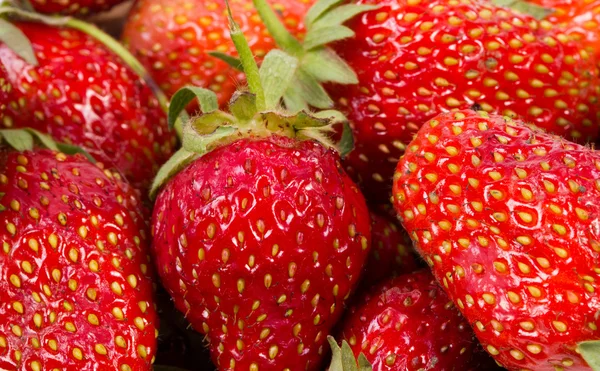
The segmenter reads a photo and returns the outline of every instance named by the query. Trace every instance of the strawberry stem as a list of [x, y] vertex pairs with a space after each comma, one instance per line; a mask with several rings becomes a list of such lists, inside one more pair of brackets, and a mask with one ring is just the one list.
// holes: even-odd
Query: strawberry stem
[[273, 39], [274, 39], [278, 47], [294, 56], [300, 56], [303, 52], [303, 46], [286, 28], [266, 1], [267, 0], [253, 0], [254, 6]]
[[239, 26], [234, 19], [229, 4], [228, 0], [225, 0], [228, 16], [231, 38], [239, 55], [242, 66], [245, 73], [249, 89], [256, 97], [256, 106], [258, 111], [266, 110], [266, 104], [264, 92], [261, 81], [258, 67], [248, 43]]

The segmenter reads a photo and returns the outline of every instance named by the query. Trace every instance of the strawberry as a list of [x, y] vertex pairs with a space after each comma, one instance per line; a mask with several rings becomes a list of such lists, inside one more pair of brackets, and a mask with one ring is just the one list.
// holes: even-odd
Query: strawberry
[[[224, 62], [209, 55], [208, 52], [217, 52], [227, 54], [235, 54], [235, 48], [228, 36], [225, 3], [221, 1], [189, 0], [141, 0], [136, 2], [126, 22], [123, 35], [123, 40], [130, 50], [146, 67], [163, 90], [170, 96], [185, 85], [194, 85], [209, 88], [217, 94], [221, 107], [227, 103], [238, 86], [243, 83], [244, 75]], [[240, 28], [248, 38], [251, 47], [257, 57], [263, 58], [275, 45], [267, 33], [250, 0], [239, 0], [231, 2], [232, 11], [237, 15]], [[278, 14], [292, 32], [300, 36], [304, 30], [301, 16], [307, 11], [313, 0], [284, 0], [277, 3]]]
[[[124, 0], [29, 0], [30, 4], [37, 12], [51, 14], [58, 13], [68, 15], [86, 16], [90, 14], [108, 10], [118, 4], [124, 2]], [[19, 2], [23, 0], [15, 0]]]
[[[145, 189], [162, 163], [172, 154], [176, 138], [168, 130], [165, 114], [152, 90], [120, 57], [91, 35], [98, 35], [100, 31], [88, 25], [82, 26], [90, 35], [70, 27], [60, 28], [39, 23], [15, 22], [16, 31], [21, 31], [31, 43], [33, 53], [27, 62], [7, 45], [0, 42], [0, 123], [4, 128], [31, 127], [50, 134], [58, 140], [82, 146], [98, 160], [111, 166], [115, 165], [135, 187]], [[81, 26], [81, 21], [71, 19], [77, 26]]]
[[427, 269], [384, 281], [362, 297], [359, 304], [350, 309], [347, 315], [339, 338], [348, 342], [355, 356], [363, 353], [372, 366], [373, 370], [484, 370], [491, 370], [495, 367], [479, 368], [484, 364], [489, 367], [493, 364], [474, 338], [473, 331]]
[[[596, 0], [528, 0], [527, 3], [539, 5], [552, 11], [544, 18], [553, 23], [566, 27], [566, 32], [570, 38], [574, 39], [584, 44], [586, 50], [592, 54], [596, 54], [597, 60], [600, 55], [597, 50], [600, 46], [600, 33], [598, 30], [600, 23], [600, 1]], [[521, 0], [524, 4], [525, 0]]]
[[338, 146], [328, 139], [335, 123], [345, 121], [336, 111], [290, 113], [281, 108], [282, 97], [293, 80], [298, 59], [280, 50], [273, 50], [265, 56], [260, 71], [238, 26], [231, 20], [231, 34], [246, 72], [250, 91], [235, 93], [228, 112], [218, 111], [217, 95], [209, 90], [195, 87], [184, 89], [175, 94], [170, 107], [170, 118], [175, 117], [197, 95], [204, 113], [185, 123], [181, 148], [159, 172], [150, 195], [157, 194], [152, 224], [153, 248], [156, 263], [163, 285], [194, 328], [207, 336], [213, 362], [220, 369], [295, 369], [318, 370], [325, 352], [324, 346], [327, 336], [343, 311], [344, 303], [357, 283], [369, 252], [370, 238], [370, 220], [363, 196], [342, 168], [339, 155], [334, 148], [345, 154], [351, 133], [347, 127]]
[[423, 123], [442, 112], [478, 104], [486, 111], [497, 111], [509, 116], [519, 115], [545, 129], [583, 142], [594, 139], [599, 135], [597, 73], [594, 60], [574, 42], [569, 42], [563, 33], [531, 17], [478, 0], [456, 1], [450, 0], [416, 1], [402, 0], [360, 0], [358, 4], [376, 4], [380, 7], [349, 21], [348, 26], [356, 35], [334, 45], [339, 54], [357, 72], [359, 84], [346, 87], [331, 87], [330, 92], [353, 124], [357, 147], [345, 162], [349, 173], [359, 179], [367, 197], [375, 201], [386, 201], [391, 189], [391, 180], [395, 165], [413, 136]]
[[370, 211], [371, 224], [372, 248], [364, 273], [361, 279], [361, 286], [367, 289], [374, 284], [386, 278], [390, 278], [402, 274], [412, 272], [418, 268], [418, 264], [413, 252], [410, 238], [396, 220], [385, 213]]
[[600, 232], [599, 228], [600, 158], [597, 152], [506, 117], [466, 110], [442, 114], [425, 124], [410, 144], [395, 173], [393, 190], [395, 206], [418, 251], [426, 260], [450, 297], [473, 326], [481, 343], [500, 364], [511, 370], [589, 369], [581, 355], [600, 354]]
[[[61, 152], [27, 145], [21, 151], [0, 149], [0, 214], [2, 227], [0, 235], [0, 370], [151, 370], [156, 347], [156, 318], [153, 306], [153, 292], [150, 274], [146, 226], [138, 209], [139, 202], [132, 189], [119, 175], [95, 165], [80, 155], [68, 156]], [[9, 143], [28, 141], [26, 132], [2, 130], [0, 134]]]

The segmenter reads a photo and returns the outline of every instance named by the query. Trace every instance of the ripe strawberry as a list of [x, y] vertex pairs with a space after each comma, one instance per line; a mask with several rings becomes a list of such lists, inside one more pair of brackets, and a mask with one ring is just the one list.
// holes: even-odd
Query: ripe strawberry
[[45, 149], [36, 149], [23, 152], [10, 151], [3, 147], [0, 154], [0, 217], [2, 226], [0, 236], [0, 370], [151, 370], [156, 347], [156, 318], [153, 305], [151, 280], [149, 276], [146, 225], [137, 208], [139, 202], [132, 190], [117, 174], [94, 165], [80, 155], [71, 156]]
[[331, 89], [332, 94], [354, 124], [356, 147], [346, 163], [349, 173], [359, 178], [367, 197], [377, 201], [386, 200], [391, 189], [391, 180], [395, 164], [420, 126], [441, 112], [478, 104], [486, 111], [497, 111], [509, 116], [520, 115], [539, 126], [564, 136], [586, 141], [595, 139], [599, 133], [597, 72], [592, 58], [575, 43], [567, 41], [564, 34], [528, 16], [493, 6], [488, 1], [471, 0], [463, 1], [445, 0], [423, 1], [393, 0], [362, 0], [358, 3], [376, 4], [381, 7], [355, 18], [348, 25], [357, 35], [336, 44], [335, 48], [358, 74], [359, 85]]
[[[244, 80], [244, 75], [224, 62], [207, 54], [211, 50], [235, 56], [236, 50], [228, 35], [227, 21], [224, 2], [208, 0], [142, 0], [137, 1], [126, 22], [123, 35], [123, 41], [137, 58], [143, 63], [162, 89], [170, 96], [185, 85], [193, 85], [208, 88], [216, 93], [220, 105], [227, 103], [236, 89]], [[241, 29], [246, 36], [255, 55], [260, 58], [264, 57], [268, 51], [274, 48], [275, 44], [266, 31], [250, 0], [231, 1], [232, 12], [236, 15]], [[278, 14], [290, 31], [297, 35], [301, 35], [304, 29], [301, 16], [307, 11], [313, 0], [287, 0], [278, 2], [276, 6]]]
[[600, 32], [598, 31], [600, 23], [600, 1], [596, 0], [528, 0], [528, 2], [548, 8], [552, 11], [545, 19], [551, 22], [566, 27], [566, 32], [571, 38], [583, 43], [587, 51], [592, 54], [596, 54], [597, 60], [600, 55], [597, 50], [600, 46]]
[[[543, 371], [561, 369], [589, 370], [581, 356], [581, 342], [600, 339], [600, 241], [598, 198], [600, 194], [600, 156], [594, 151], [510, 119], [467, 110], [440, 115], [423, 126], [409, 146], [396, 171], [393, 191], [396, 208], [417, 249], [431, 266], [436, 277], [475, 329], [477, 337], [498, 362], [511, 370], [532, 369]], [[600, 342], [596, 342], [595, 353], [599, 354]]]
[[[124, 2], [124, 0], [46, 0], [29, 0], [30, 3], [37, 12], [50, 14], [61, 13], [59, 14], [85, 16], [94, 13], [105, 11], [120, 3]], [[16, 0], [17, 4], [20, 0]]]
[[418, 264], [413, 252], [411, 239], [395, 219], [381, 212], [376, 212], [370, 211], [371, 225], [372, 247], [364, 273], [361, 279], [361, 286], [370, 289], [370, 286], [384, 279], [394, 277], [398, 275], [412, 272], [418, 268]]
[[58, 140], [82, 146], [98, 160], [117, 167], [135, 187], [144, 188], [148, 186], [160, 166], [172, 153], [175, 142], [175, 136], [168, 131], [166, 117], [150, 87], [129, 68], [117, 55], [91, 36], [73, 29], [49, 26], [38, 23], [19, 22], [15, 24], [30, 40], [39, 65], [28, 64], [5, 44], [0, 43], [0, 122], [4, 128], [31, 127], [48, 133]]
[[209, 336], [213, 361], [222, 369], [235, 366], [247, 370], [253, 364], [266, 367], [290, 368], [317, 369], [328, 330], [333, 326], [343, 310], [343, 301], [349, 294], [361, 272], [369, 243], [369, 226], [368, 213], [361, 194], [341, 168], [338, 157], [313, 141], [298, 141], [285, 137], [276, 136], [265, 139], [243, 140], [218, 148], [195, 161], [171, 180], [157, 198], [153, 220], [154, 252], [163, 283], [194, 328]]
[[370, 238], [370, 222], [365, 201], [357, 187], [343, 170], [339, 156], [332, 148], [345, 152], [352, 136], [348, 127], [337, 146], [329, 138], [336, 122], [345, 122], [337, 111], [312, 112], [302, 111], [293, 114], [281, 108], [282, 97], [293, 80], [298, 59], [280, 50], [272, 50], [265, 58], [259, 71], [249, 47], [237, 25], [230, 18], [231, 32], [246, 72], [250, 92], [237, 92], [230, 105], [230, 112], [217, 111], [217, 96], [208, 89], [187, 88], [176, 93], [170, 105], [170, 118], [175, 116], [197, 95], [204, 114], [186, 122], [183, 130], [182, 147], [160, 170], [151, 192], [152, 196], [162, 187], [155, 204], [153, 219], [153, 251], [162, 283], [193, 327], [207, 336], [212, 359], [219, 369], [295, 369], [318, 370], [323, 359], [327, 336], [343, 311], [344, 303], [356, 285], [369, 252]]
[[494, 367], [479, 368], [484, 364], [489, 366], [493, 364], [475, 340], [472, 330], [428, 270], [423, 270], [384, 281], [360, 299], [360, 303], [351, 309], [346, 317], [340, 339], [348, 342], [356, 357], [362, 352], [375, 370], [490, 370]]

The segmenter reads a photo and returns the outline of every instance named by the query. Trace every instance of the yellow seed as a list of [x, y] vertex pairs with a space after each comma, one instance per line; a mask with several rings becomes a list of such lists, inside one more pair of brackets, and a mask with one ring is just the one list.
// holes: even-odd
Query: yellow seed
[[558, 321], [552, 321], [552, 324], [553, 326], [557, 331], [562, 333], [567, 331], [567, 326], [564, 322]]

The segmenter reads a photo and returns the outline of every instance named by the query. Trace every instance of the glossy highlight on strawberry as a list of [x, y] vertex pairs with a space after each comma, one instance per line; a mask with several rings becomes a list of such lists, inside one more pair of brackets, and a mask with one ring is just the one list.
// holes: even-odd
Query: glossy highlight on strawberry
[[37, 67], [29, 64], [19, 57], [4, 44], [0, 44], [0, 125], [5, 128], [31, 127], [49, 134], [57, 140], [82, 146], [98, 160], [104, 162], [106, 166], [118, 168], [134, 186], [143, 189], [147, 188], [159, 167], [172, 154], [176, 138], [167, 127], [166, 116], [149, 86], [131, 70], [113, 53], [93, 38], [77, 30], [49, 26], [37, 23], [19, 22], [15, 23], [31, 42], [39, 63]]
[[577, 348], [582, 341], [600, 340], [600, 285], [600, 239], [598, 198], [600, 194], [600, 155], [595, 151], [505, 117], [467, 110], [442, 114], [425, 124], [410, 144], [396, 171], [393, 190], [395, 206], [418, 251], [426, 260], [450, 297], [470, 322], [483, 346], [501, 364], [512, 371], [523, 369], [553, 371], [558, 368], [573, 370], [590, 370]]
[[156, 349], [156, 317], [153, 305], [151, 271], [147, 247], [147, 227], [138, 210], [139, 201], [132, 189], [119, 175], [92, 164], [80, 155], [74, 156], [42, 149], [24, 152], [1, 150], [0, 155], [0, 321], [0, 370], [92, 370], [150, 371]]
[[[245, 78], [243, 73], [206, 53], [214, 51], [236, 56], [237, 52], [228, 34], [228, 24], [224, 2], [217, 0], [142, 0], [137, 1], [126, 22], [123, 34], [123, 41], [137, 58], [142, 62], [162, 89], [170, 96], [185, 85], [191, 85], [209, 88], [217, 94], [220, 105], [226, 105], [237, 88], [244, 84]], [[258, 58], [263, 58], [275, 45], [255, 11], [251, 0], [235, 0], [230, 2], [232, 11], [254, 54]], [[302, 17], [313, 2], [312, 0], [284, 0], [273, 5], [276, 11], [289, 30], [300, 37], [304, 31]]]
[[367, 197], [375, 201], [386, 201], [391, 191], [391, 180], [396, 163], [415, 133], [426, 121], [443, 112], [479, 105], [483, 110], [513, 117], [518, 115], [542, 128], [583, 143], [597, 138], [600, 130], [598, 115], [598, 75], [594, 59], [579, 44], [572, 42], [560, 28], [508, 9], [499, 8], [486, 1], [474, 0], [466, 1], [446, 0], [424, 1], [394, 0], [365, 0], [358, 3], [378, 4], [379, 8], [359, 16], [347, 24], [357, 35], [336, 44], [335, 48], [358, 74], [359, 85], [329, 89], [354, 126], [356, 147], [346, 163], [349, 173], [359, 180]]
[[196, 330], [206, 334], [211, 350], [213, 362], [222, 370], [233, 368], [262, 370], [274, 368], [318, 370], [327, 351], [326, 336], [343, 311], [344, 303], [356, 284], [369, 251], [370, 231], [368, 212], [362, 195], [341, 167], [338, 155], [313, 141], [300, 141], [275, 135], [267, 138], [245, 139], [218, 148], [200, 157], [171, 179], [158, 195], [153, 218], [153, 246], [158, 271], [177, 308], [184, 313]]

